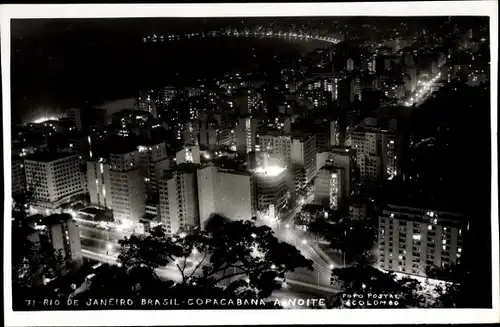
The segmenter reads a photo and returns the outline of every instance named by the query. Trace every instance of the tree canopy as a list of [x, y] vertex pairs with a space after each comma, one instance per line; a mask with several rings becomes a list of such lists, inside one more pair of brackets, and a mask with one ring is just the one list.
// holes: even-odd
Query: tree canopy
[[119, 263], [126, 269], [133, 269], [140, 267], [146, 269], [157, 279], [174, 280], [183, 287], [198, 288], [223, 291], [233, 296], [264, 299], [270, 296], [273, 291], [281, 288], [285, 273], [300, 267], [307, 267], [312, 269], [312, 262], [304, 258], [294, 246], [278, 241], [270, 228], [266, 226], [256, 226], [252, 221], [229, 221], [215, 216], [214, 223], [208, 225], [208, 229], [203, 230], [197, 229], [189, 233], [182, 232], [169, 236], [161, 226], [154, 228], [148, 236], [133, 235], [120, 241], [121, 252], [118, 258]]

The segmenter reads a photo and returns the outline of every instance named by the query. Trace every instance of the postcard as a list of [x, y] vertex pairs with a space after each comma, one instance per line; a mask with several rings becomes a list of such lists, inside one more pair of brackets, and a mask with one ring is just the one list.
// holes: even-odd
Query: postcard
[[498, 9], [494, 1], [274, 4], [84, 5], [13, 5], [1, 7], [5, 212], [5, 308], [7, 326], [255, 324], [408, 323], [499, 322], [497, 125]]

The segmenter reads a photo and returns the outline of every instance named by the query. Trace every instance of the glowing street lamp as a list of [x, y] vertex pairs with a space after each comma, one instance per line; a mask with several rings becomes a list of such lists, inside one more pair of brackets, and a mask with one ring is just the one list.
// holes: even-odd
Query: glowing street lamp
[[330, 269], [334, 269], [334, 264], [330, 264], [329, 267]]
[[303, 239], [302, 242], [302, 244], [307, 244], [307, 240], [305, 239]]
[[111, 243], [107, 243], [106, 248], [107, 249], [106, 254], [107, 255], [109, 254], [109, 250], [110, 252], [113, 248], [113, 245]]

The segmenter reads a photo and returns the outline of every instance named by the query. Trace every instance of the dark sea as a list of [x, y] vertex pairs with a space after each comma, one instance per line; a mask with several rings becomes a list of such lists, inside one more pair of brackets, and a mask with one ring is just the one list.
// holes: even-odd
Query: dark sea
[[314, 41], [261, 38], [240, 38], [232, 37], [200, 38], [159, 43], [143, 43], [141, 38], [112, 40], [100, 39], [98, 34], [84, 37], [64, 38], [40, 38], [41, 42], [20, 38], [12, 40], [12, 120], [16, 123], [31, 121], [42, 115], [56, 115], [67, 108], [85, 104], [96, 105], [107, 101], [136, 96], [139, 89], [187, 83], [202, 77], [218, 76], [226, 72], [247, 70], [281, 56], [312, 51], [317, 48], [329, 46], [326, 42]]

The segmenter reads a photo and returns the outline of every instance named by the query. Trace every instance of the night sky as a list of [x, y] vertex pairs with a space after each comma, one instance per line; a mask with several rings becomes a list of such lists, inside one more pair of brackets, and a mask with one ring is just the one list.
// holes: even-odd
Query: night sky
[[[277, 54], [296, 51], [311, 50], [325, 44], [287, 44], [282, 41], [212, 40], [205, 42], [192, 42], [147, 45], [141, 42], [143, 36], [153, 34], [187, 33], [229, 27], [255, 26], [260, 24], [280, 26], [303, 25], [336, 31], [342, 28], [357, 28], [365, 24], [376, 25], [379, 30], [400, 28], [402, 23], [406, 24], [409, 32], [424, 27], [433, 30], [446, 21], [445, 17], [431, 18], [407, 18], [333, 17], [329, 18], [281, 18], [277, 19], [261, 18], [243, 19], [237, 18], [197, 19], [91, 19], [13, 20], [11, 25], [12, 35], [12, 79], [11, 83], [13, 122], [20, 122], [28, 120], [39, 114], [40, 108], [47, 109], [47, 114], [87, 104], [97, 105], [109, 100], [135, 96], [142, 87], [162, 87], [184, 78], [188, 81], [202, 76], [218, 74], [268, 60]], [[473, 19], [453, 18], [461, 24], [475, 25]], [[361, 34], [367, 38], [374, 33], [365, 28]]]

